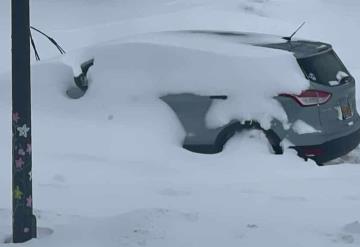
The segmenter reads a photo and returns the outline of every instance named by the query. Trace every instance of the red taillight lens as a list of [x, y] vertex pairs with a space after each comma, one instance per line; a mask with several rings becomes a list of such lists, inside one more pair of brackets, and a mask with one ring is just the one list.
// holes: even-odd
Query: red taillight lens
[[311, 106], [323, 104], [327, 102], [328, 102], [331, 97], [331, 93], [326, 92], [317, 90], [305, 90], [307, 91], [303, 91], [300, 95], [288, 94], [280, 94], [280, 96], [284, 96], [293, 98], [295, 100], [302, 106]]
[[305, 156], [310, 157], [314, 157], [319, 156], [323, 154], [323, 150], [319, 148], [305, 148], [303, 151]]

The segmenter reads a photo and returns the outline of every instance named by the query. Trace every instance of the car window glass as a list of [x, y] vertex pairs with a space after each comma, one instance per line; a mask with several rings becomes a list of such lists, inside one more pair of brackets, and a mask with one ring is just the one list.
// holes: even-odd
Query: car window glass
[[345, 77], [350, 76], [347, 70], [343, 64], [333, 50], [314, 56], [298, 59], [298, 62], [304, 73], [306, 77], [310, 80], [321, 84], [328, 85], [332, 86], [339, 85], [341, 80]]

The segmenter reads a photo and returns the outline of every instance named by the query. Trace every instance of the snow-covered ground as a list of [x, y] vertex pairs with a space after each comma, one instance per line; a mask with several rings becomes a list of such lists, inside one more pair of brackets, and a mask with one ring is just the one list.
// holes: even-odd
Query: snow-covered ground
[[[360, 193], [359, 188], [360, 164], [360, 149], [332, 163], [341, 165], [318, 167], [312, 162], [303, 162], [290, 149], [282, 156], [271, 155], [262, 135], [256, 131], [238, 135], [231, 139], [222, 153], [214, 155], [201, 155], [188, 152], [180, 147], [179, 140], [184, 134], [173, 112], [161, 101], [155, 98], [118, 92], [113, 87], [102, 87], [100, 74], [93, 73], [95, 82], [84, 99], [72, 101], [65, 97], [64, 92], [71, 82], [72, 70], [56, 62], [55, 50], [39, 37], [35, 35], [42, 58], [52, 60], [33, 65], [33, 100], [34, 202], [41, 237], [23, 246], [107, 246], [288, 246], [358, 246], [360, 242]], [[307, 24], [297, 36], [332, 43], [340, 56], [353, 74], [360, 80], [360, 67], [357, 60], [359, 35], [357, 31], [360, 20], [360, 1], [351, 0], [306, 0], [302, 1], [290, 0], [110, 0], [32, 0], [32, 23], [58, 40], [70, 53], [86, 47], [140, 33], [178, 29], [200, 28], [263, 32], [281, 35], [290, 34], [299, 23], [306, 19]], [[1, 243], [11, 234], [11, 179], [11, 127], [9, 70], [10, 64], [10, 1], [1, 1], [0, 6], [0, 70], [1, 74], [0, 97], [0, 204], [0, 246], [13, 246]], [[106, 81], [105, 85], [117, 85]]]

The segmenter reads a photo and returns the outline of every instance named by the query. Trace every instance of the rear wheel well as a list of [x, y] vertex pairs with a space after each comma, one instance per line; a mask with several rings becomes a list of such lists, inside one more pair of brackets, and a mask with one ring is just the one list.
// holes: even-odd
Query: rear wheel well
[[221, 131], [218, 135], [215, 142], [215, 148], [217, 152], [221, 152], [223, 149], [228, 140], [235, 135], [235, 133], [253, 129], [262, 131], [265, 135], [275, 154], [283, 154], [283, 148], [281, 145], [281, 140], [276, 133], [272, 130], [271, 129], [267, 130], [263, 129], [259, 123], [255, 121], [245, 121], [244, 123], [236, 122], [228, 126]]

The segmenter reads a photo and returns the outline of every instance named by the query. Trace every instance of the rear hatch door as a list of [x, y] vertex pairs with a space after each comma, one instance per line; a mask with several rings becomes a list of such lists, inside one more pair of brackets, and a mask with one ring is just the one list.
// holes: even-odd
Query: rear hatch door
[[299, 64], [307, 78], [311, 81], [311, 88], [317, 90], [326, 92], [331, 94], [329, 101], [324, 104], [319, 105], [319, 116], [323, 132], [328, 133], [343, 133], [353, 126], [357, 115], [356, 111], [355, 92], [355, 81], [339, 58], [334, 51], [331, 49], [327, 51], [313, 56], [298, 59]]

